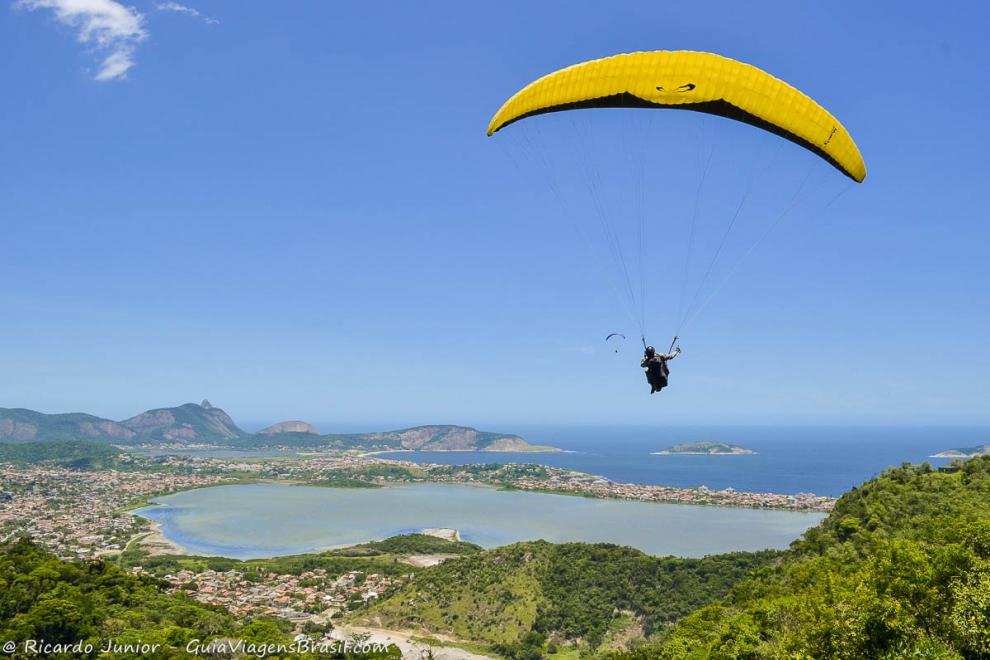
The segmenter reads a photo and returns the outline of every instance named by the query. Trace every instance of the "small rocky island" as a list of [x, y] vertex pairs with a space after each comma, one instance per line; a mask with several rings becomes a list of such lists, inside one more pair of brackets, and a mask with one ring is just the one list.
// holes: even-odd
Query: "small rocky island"
[[697, 441], [685, 443], [677, 444], [660, 451], [653, 453], [657, 455], [735, 455], [756, 454], [752, 450], [722, 442], [710, 441]]
[[961, 448], [957, 448], [945, 450], [931, 456], [935, 458], [971, 458], [984, 455], [990, 455], [990, 444], [977, 445], [979, 446]]

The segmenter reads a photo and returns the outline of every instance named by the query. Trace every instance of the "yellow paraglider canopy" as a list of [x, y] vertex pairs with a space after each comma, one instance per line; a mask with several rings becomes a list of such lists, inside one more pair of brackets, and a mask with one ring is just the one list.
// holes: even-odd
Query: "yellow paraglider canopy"
[[809, 97], [786, 83], [753, 66], [711, 53], [684, 51], [656, 51], [623, 54], [573, 65], [540, 78], [516, 93], [496, 113], [488, 128], [488, 136], [512, 122], [537, 114], [580, 108], [602, 107], [680, 108], [720, 115], [754, 125], [782, 136], [816, 153], [855, 181], [862, 182], [866, 175], [865, 163], [851, 136], [834, 116]]

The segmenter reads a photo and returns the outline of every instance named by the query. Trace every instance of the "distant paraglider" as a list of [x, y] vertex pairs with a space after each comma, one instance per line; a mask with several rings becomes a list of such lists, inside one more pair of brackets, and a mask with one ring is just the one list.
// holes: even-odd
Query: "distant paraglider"
[[[619, 353], [619, 347], [626, 339], [626, 335], [619, 333], [609, 333], [605, 338], [606, 344], [612, 346], [615, 353]], [[610, 344], [608, 343], [615, 338], [615, 340]]]

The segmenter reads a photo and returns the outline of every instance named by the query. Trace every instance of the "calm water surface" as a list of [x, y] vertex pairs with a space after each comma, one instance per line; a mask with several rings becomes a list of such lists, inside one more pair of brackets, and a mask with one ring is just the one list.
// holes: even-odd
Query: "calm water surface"
[[[990, 442], [990, 429], [983, 427], [901, 428], [889, 427], [650, 427], [589, 427], [517, 426], [505, 430], [517, 433], [533, 444], [545, 444], [568, 450], [564, 453], [417, 452], [382, 454], [387, 458], [439, 464], [492, 463], [537, 463], [600, 475], [618, 482], [721, 489], [728, 487], [746, 491], [788, 493], [808, 492], [836, 497], [888, 468], [906, 462], [929, 462], [936, 466], [948, 464], [949, 459], [932, 459], [930, 455], [949, 448], [972, 446]], [[653, 455], [658, 451], [677, 443], [709, 439], [742, 446], [758, 453], [752, 455], [718, 456]]]
[[137, 514], [159, 522], [165, 536], [195, 554], [216, 555], [245, 559], [308, 552], [332, 546], [358, 543], [433, 527], [457, 528], [464, 539], [488, 548], [524, 540], [607, 542], [636, 547], [650, 554], [697, 557], [726, 551], [783, 548], [823, 518], [821, 514], [617, 501], [535, 493], [497, 491], [491, 488], [437, 484], [407, 485], [376, 489], [345, 489], [269, 484], [220, 486], [183, 492], [155, 499], [156, 505], [139, 510]]

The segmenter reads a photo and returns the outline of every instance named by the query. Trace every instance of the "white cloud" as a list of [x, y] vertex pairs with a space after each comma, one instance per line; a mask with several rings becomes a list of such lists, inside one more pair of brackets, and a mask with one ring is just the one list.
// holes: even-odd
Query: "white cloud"
[[167, 11], [185, 14], [202, 20], [209, 25], [217, 25], [220, 21], [211, 17], [206, 16], [194, 8], [186, 6], [176, 2], [165, 2], [154, 5], [160, 11]]
[[52, 10], [58, 22], [78, 31], [78, 41], [106, 54], [95, 76], [96, 80], [105, 81], [123, 78], [134, 63], [134, 52], [138, 44], [148, 36], [144, 26], [144, 16], [135, 9], [124, 5], [114, 0], [17, 0], [16, 6], [30, 10], [47, 9]]
[[131, 51], [123, 50], [117, 50], [104, 59], [98, 72], [95, 77], [98, 81], [106, 81], [124, 77], [126, 73], [134, 64]]

